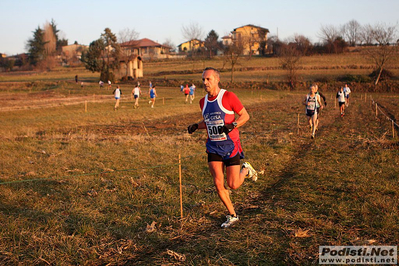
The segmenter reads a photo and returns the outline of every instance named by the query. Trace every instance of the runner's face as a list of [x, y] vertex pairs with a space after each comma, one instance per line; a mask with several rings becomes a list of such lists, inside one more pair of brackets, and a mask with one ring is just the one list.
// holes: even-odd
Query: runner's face
[[311, 94], [315, 94], [316, 90], [315, 86], [312, 86], [310, 89]]
[[204, 70], [202, 77], [204, 88], [207, 93], [211, 93], [211, 94], [217, 90], [219, 81], [219, 78], [215, 75], [214, 70], [206, 70], [205, 72]]

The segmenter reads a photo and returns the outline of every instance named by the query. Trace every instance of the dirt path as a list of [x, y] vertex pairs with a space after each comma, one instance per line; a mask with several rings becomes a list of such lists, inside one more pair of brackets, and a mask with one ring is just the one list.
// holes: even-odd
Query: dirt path
[[[27, 94], [21, 95], [11, 94], [7, 95], [3, 95], [0, 101], [0, 112], [5, 111], [10, 111], [32, 109], [49, 108], [59, 106], [74, 105], [79, 104], [83, 104], [87, 101], [94, 102], [102, 102], [115, 101], [110, 95], [101, 95], [79, 96], [72, 96], [56, 95], [49, 93], [51, 94], [43, 94], [38, 97], [37, 95], [33, 96]], [[126, 100], [129, 97], [125, 96]]]

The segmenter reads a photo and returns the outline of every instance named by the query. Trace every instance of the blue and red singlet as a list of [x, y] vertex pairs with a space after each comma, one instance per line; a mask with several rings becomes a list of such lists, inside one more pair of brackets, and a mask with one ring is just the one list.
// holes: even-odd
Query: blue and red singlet
[[235, 121], [235, 113], [238, 113], [242, 110], [243, 106], [237, 96], [233, 92], [229, 92], [223, 89], [222, 88], [216, 97], [208, 98], [208, 94], [200, 100], [200, 105], [205, 124], [207, 129], [208, 137], [206, 144], [207, 152], [220, 155], [224, 159], [228, 159], [234, 157], [239, 153], [241, 158], [244, 158], [244, 156], [239, 137], [239, 131], [235, 128], [227, 135], [221, 130], [225, 124], [230, 124]]

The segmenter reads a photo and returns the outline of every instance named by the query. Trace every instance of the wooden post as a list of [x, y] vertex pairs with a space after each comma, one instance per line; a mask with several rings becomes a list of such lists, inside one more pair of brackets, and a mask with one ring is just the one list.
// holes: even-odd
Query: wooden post
[[87, 112], [87, 101], [85, 101], [85, 112]]
[[180, 190], [180, 207], [181, 215], [181, 219], [183, 219], [183, 210], [182, 193], [182, 178], [181, 161], [181, 156], [179, 153], [179, 174]]
[[300, 123], [300, 115], [298, 112], [297, 117], [297, 122], [298, 120], [297, 124], [298, 136], [300, 132], [299, 133]]

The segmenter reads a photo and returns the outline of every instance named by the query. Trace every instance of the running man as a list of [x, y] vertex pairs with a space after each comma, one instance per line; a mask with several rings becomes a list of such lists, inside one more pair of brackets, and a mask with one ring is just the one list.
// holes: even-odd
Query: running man
[[311, 129], [312, 134], [311, 136], [312, 140], [315, 136], [316, 127], [317, 115], [317, 102], [322, 110], [323, 107], [320, 99], [320, 95], [316, 94], [316, 87], [315, 85], [311, 85], [309, 94], [306, 95], [303, 103], [306, 107], [306, 114], [308, 118], [308, 122]]
[[345, 93], [346, 103], [347, 108], [349, 105], [349, 96], [351, 92], [350, 87], [349, 89], [348, 84], [345, 84], [344, 88], [343, 89], [344, 95]]
[[134, 110], [135, 109], [139, 107], [139, 99], [140, 95], [142, 92], [139, 85], [135, 87], [132, 91], [133, 96], [135, 100], [134, 106]]
[[[225, 168], [227, 184], [231, 189], [238, 189], [243, 183], [245, 178], [252, 178], [253, 182], [257, 180], [257, 173], [251, 165], [246, 161], [240, 168], [240, 161], [244, 156], [240, 141], [238, 128], [244, 125], [250, 118], [248, 113], [236, 95], [219, 87], [220, 75], [219, 71], [214, 68], [206, 68], [202, 75], [203, 84], [207, 95], [200, 100], [200, 107], [202, 111], [203, 121], [188, 126], [188, 133], [191, 134], [198, 129], [206, 129], [208, 134], [206, 145], [208, 157], [208, 164], [218, 195], [230, 214], [226, 216], [227, 220], [220, 226], [226, 228], [239, 220], [238, 216], [230, 199], [229, 192], [225, 187], [224, 172]], [[238, 117], [236, 121], [235, 117], [236, 113]]]
[[155, 85], [153, 85], [152, 88], [149, 89], [149, 91], [150, 99], [149, 104], [153, 104], [151, 106], [151, 108], [154, 108], [155, 100], [156, 96], [157, 98], [156, 88], [155, 90]]
[[189, 89], [188, 84], [186, 84], [186, 85], [183, 90], [183, 91], [185, 95], [185, 103], [189, 102], [188, 101], [190, 91], [190, 87]]
[[114, 110], [117, 110], [119, 108], [119, 104], [122, 92], [119, 86], [119, 84], [116, 89], [113, 92], [114, 96], [116, 100], [115, 107], [114, 105]]
[[337, 93], [336, 97], [338, 100], [339, 105], [340, 109], [340, 113], [341, 117], [343, 117], [345, 113], [345, 95], [343, 87], [341, 87], [339, 91]]
[[[319, 103], [317, 102], [316, 101], [317, 114], [316, 127], [316, 131], [318, 130], [320, 114], [321, 114], [321, 107]], [[327, 105], [326, 97], [320, 92], [319, 93], [318, 86], [319, 85], [315, 84], [314, 85], [316, 89], [316, 94], [320, 96], [323, 99], [324, 103], [325, 108]]]
[[195, 91], [196, 87], [193, 83], [192, 86], [189, 87], [190, 91], [189, 92], [190, 103], [191, 105], [195, 97]]

